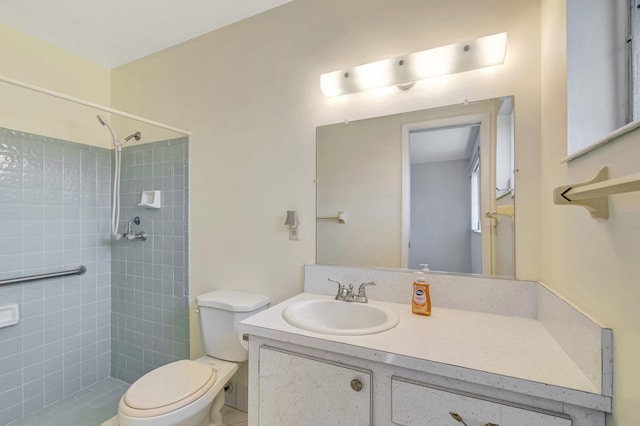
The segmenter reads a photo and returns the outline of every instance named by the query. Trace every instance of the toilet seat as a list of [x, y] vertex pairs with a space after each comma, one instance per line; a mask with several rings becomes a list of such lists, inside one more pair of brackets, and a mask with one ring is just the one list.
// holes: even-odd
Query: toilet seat
[[127, 416], [142, 418], [160, 416], [187, 406], [204, 395], [212, 388], [216, 381], [217, 375], [215, 371], [211, 366], [189, 360], [181, 360], [167, 364], [148, 373], [133, 384], [122, 397], [119, 404], [119, 411]]

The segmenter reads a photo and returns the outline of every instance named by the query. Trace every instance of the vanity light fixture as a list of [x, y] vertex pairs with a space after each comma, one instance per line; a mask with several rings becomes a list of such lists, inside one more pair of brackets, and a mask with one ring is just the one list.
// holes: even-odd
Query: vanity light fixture
[[463, 72], [495, 65], [502, 64], [506, 55], [507, 33], [500, 33], [468, 41], [439, 47], [353, 67], [349, 69], [322, 74], [320, 78], [322, 92], [328, 97], [332, 97], [362, 91], [394, 85], [398, 86], [402, 89], [408, 89], [417, 81], [432, 77]]

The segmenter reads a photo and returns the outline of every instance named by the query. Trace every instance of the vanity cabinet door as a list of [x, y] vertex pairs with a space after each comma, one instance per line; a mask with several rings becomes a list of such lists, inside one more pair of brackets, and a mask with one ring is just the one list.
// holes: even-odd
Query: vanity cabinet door
[[485, 400], [471, 396], [446, 391], [394, 378], [392, 382], [392, 420], [394, 424], [406, 426], [460, 426], [464, 424], [468, 426], [572, 426], [572, 420], [561, 415], [554, 415]]
[[262, 346], [260, 350], [259, 361], [259, 426], [324, 426], [328, 425], [371, 426], [371, 371], [330, 363], [291, 353]]

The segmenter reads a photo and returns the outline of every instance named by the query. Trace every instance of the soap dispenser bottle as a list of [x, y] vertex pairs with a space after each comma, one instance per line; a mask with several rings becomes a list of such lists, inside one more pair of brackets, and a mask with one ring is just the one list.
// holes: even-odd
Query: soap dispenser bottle
[[415, 314], [430, 316], [431, 314], [431, 301], [429, 291], [429, 285], [425, 279], [424, 272], [418, 270], [416, 280], [413, 284], [412, 307], [412, 312]]

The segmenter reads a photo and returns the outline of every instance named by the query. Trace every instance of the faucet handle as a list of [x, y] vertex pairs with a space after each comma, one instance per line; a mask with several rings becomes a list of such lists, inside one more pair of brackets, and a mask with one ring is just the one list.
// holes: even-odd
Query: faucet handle
[[344, 284], [339, 280], [328, 278], [328, 281], [330, 281], [338, 284], [338, 288], [337, 293], [335, 297], [336, 300], [343, 300], [345, 299], [346, 291]]
[[344, 284], [339, 280], [328, 278], [328, 281], [333, 282], [338, 284], [339, 288], [343, 288], [344, 286]]
[[377, 285], [376, 283], [372, 281], [373, 282], [368, 282], [360, 284], [358, 294], [358, 296], [366, 297], [366, 286], [373, 286]]
[[376, 285], [376, 283], [374, 282], [366, 282], [368, 283], [364, 283], [360, 284], [358, 294], [353, 296], [353, 301], [361, 303], [368, 303], [368, 299], [366, 295], [366, 286]]

